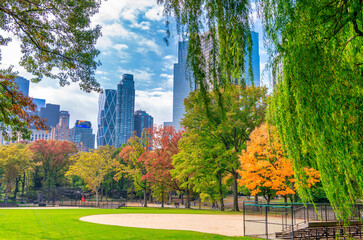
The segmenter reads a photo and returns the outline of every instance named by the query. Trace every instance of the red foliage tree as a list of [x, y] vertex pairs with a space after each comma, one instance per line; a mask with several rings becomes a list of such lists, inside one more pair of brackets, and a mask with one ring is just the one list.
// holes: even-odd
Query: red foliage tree
[[43, 174], [43, 187], [46, 186], [48, 187], [48, 203], [50, 198], [50, 190], [52, 186], [56, 186], [60, 178], [64, 177], [64, 173], [68, 170], [69, 164], [69, 159], [70, 155], [77, 152], [77, 148], [75, 144], [71, 142], [66, 141], [46, 140], [38, 140], [30, 144], [29, 148], [33, 153], [33, 158], [36, 163], [36, 174]]
[[174, 168], [172, 164], [172, 156], [179, 152], [178, 143], [182, 136], [182, 131], [177, 131], [171, 126], [159, 126], [155, 125], [149, 132], [151, 137], [150, 140], [149, 147], [152, 150], [141, 156], [141, 160], [145, 163], [147, 169], [147, 173], [143, 177], [143, 179], [147, 180], [153, 189], [155, 195], [159, 196], [162, 201], [162, 207], [164, 204], [165, 194], [167, 191], [174, 190], [178, 189], [178, 184], [177, 180], [173, 179], [170, 171]]

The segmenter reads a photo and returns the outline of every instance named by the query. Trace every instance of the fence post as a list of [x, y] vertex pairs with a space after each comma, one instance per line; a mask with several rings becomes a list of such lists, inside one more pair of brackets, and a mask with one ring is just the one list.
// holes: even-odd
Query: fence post
[[292, 235], [292, 239], [294, 239], [294, 217], [293, 206], [294, 206], [292, 203], [291, 208], [291, 225]]
[[243, 232], [244, 236], [246, 236], [245, 227], [245, 202], [243, 202]]
[[265, 227], [266, 235], [266, 239], [268, 239], [268, 212], [267, 214], [268, 208], [266, 204], [265, 211]]

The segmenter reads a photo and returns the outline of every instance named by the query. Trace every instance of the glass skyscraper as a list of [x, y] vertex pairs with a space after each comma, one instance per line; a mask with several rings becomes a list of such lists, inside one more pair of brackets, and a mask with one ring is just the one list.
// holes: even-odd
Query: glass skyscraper
[[77, 120], [73, 129], [72, 140], [77, 146], [81, 151], [87, 151], [91, 149], [94, 149], [95, 137], [95, 136], [92, 132], [92, 126], [90, 121], [87, 121]]
[[19, 76], [15, 78], [14, 81], [18, 86], [18, 90], [22, 92], [25, 96], [28, 96], [29, 94], [29, 80], [26, 79], [22, 77]]
[[47, 120], [45, 124], [49, 129], [50, 130], [58, 124], [59, 122], [60, 105], [52, 104], [46, 104], [46, 106], [45, 108], [41, 108], [40, 113], [40, 117], [45, 119]]
[[[251, 55], [252, 59], [252, 66], [253, 78], [253, 82], [255, 86], [260, 86], [260, 64], [259, 45], [259, 34], [256, 32], [251, 32], [252, 42], [252, 51]], [[252, 82], [248, 75], [248, 67], [249, 63], [248, 58], [248, 53], [245, 59], [245, 67], [246, 83], [247, 85], [251, 85], [251, 81]]]
[[129, 74], [123, 74], [121, 82], [117, 85], [116, 104], [116, 131], [115, 135], [116, 147], [119, 147], [127, 143], [128, 139], [132, 137], [134, 128], [134, 113], [135, 97], [135, 93], [133, 75]]
[[108, 145], [116, 146], [115, 141], [116, 116], [116, 90], [110, 89], [106, 89], [99, 95], [99, 99], [98, 104], [99, 104], [98, 117], [98, 123], [97, 142], [97, 146], [101, 146]]
[[174, 68], [173, 91], [173, 125], [177, 131], [180, 129], [180, 122], [183, 117], [185, 112], [184, 99], [187, 98], [190, 92], [195, 90], [195, 89], [187, 77], [186, 67], [188, 42], [184, 41], [185, 42], [179, 42], [178, 47], [178, 63], [174, 64]]
[[146, 111], [138, 110], [137, 110], [134, 115], [134, 134], [139, 137], [141, 137], [144, 130], [145, 129], [151, 128], [153, 125], [153, 117], [146, 113]]

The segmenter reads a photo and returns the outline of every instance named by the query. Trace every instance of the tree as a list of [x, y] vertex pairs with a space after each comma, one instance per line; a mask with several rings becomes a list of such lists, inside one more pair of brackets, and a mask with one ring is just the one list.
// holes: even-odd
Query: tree
[[[251, 190], [251, 194], [254, 195], [261, 193], [266, 200], [270, 203], [271, 198], [277, 195], [281, 195], [285, 197], [285, 202], [288, 194], [295, 194], [295, 190], [293, 184], [295, 180], [294, 177], [294, 173], [292, 165], [283, 153], [281, 142], [275, 128], [264, 123], [253, 131], [250, 136], [250, 141], [247, 142], [247, 149], [242, 151], [240, 158], [241, 164], [241, 169], [239, 172], [241, 176], [240, 185], [244, 185]], [[311, 168], [305, 167], [305, 170], [310, 177], [308, 183], [308, 187], [312, 187], [315, 183], [319, 182], [319, 175], [317, 171]]]
[[[69, 160], [70, 156], [78, 151], [76, 146], [74, 143], [66, 141], [48, 140], [37, 140], [30, 144], [29, 148], [33, 153], [33, 159], [43, 175], [43, 187], [48, 187], [48, 203], [50, 200], [51, 196], [50, 192], [52, 187], [56, 187], [59, 183], [61, 178], [63, 178], [65, 173], [68, 169], [69, 165]], [[53, 204], [54, 202], [54, 193], [53, 191]]]
[[[97, 0], [83, 1], [84, 0], [65, 1], [51, 0], [47, 1], [33, 0], [29, 1], [11, 0], [2, 2], [0, 6], [0, 28], [2, 32], [0, 36], [0, 46], [6, 46], [14, 37], [21, 41], [22, 58], [19, 63], [30, 73], [34, 75], [33, 82], [37, 82], [46, 77], [58, 79], [61, 86], [69, 85], [70, 81], [75, 82], [80, 82], [80, 89], [89, 92], [93, 90], [100, 91], [100, 86], [94, 77], [96, 68], [100, 63], [95, 60], [99, 52], [94, 46], [101, 33], [99, 25], [94, 28], [90, 28], [90, 17], [97, 13], [101, 1]], [[30, 132], [26, 129], [30, 124], [35, 123], [40, 127], [44, 127], [39, 118], [31, 114], [26, 110], [35, 110], [35, 105], [31, 104], [30, 98], [22, 96], [11, 81], [17, 74], [11, 68], [0, 70], [0, 120], [2, 124], [0, 129], [6, 137], [10, 131], [15, 139], [20, 132], [24, 140], [30, 138]]]
[[124, 146], [119, 154], [120, 162], [115, 162], [115, 172], [114, 180], [120, 180], [125, 173], [129, 178], [133, 180], [135, 188], [143, 191], [144, 197], [143, 206], [147, 208], [147, 197], [148, 185], [147, 180], [142, 177], [147, 174], [147, 169], [145, 164], [142, 158], [149, 150], [148, 146], [149, 142], [149, 134], [145, 130], [141, 138], [134, 136], [129, 139], [126, 146]]
[[[159, 126], [155, 125], [150, 131], [150, 137], [149, 146], [152, 150], [148, 152], [141, 157], [141, 161], [145, 164], [147, 173], [143, 175], [142, 179], [146, 179], [151, 186], [152, 186], [154, 194], [161, 198], [162, 203], [162, 207], [164, 207], [164, 200], [166, 195], [165, 193], [169, 191], [176, 190], [180, 190], [178, 181], [172, 177], [171, 172], [174, 168], [172, 161], [172, 157], [179, 152], [178, 143], [182, 136], [182, 131], [177, 131], [171, 126]], [[190, 196], [189, 189], [187, 186], [186, 191], [187, 198], [186, 207], [189, 208], [190, 206]]]
[[[270, 43], [271, 66], [275, 66], [275, 80], [277, 84], [274, 90], [271, 106], [272, 116], [280, 133], [287, 154], [293, 163], [297, 184], [306, 186], [307, 177], [303, 166], [311, 166], [319, 171], [325, 192], [338, 216], [346, 221], [352, 213], [351, 207], [357, 200], [363, 198], [362, 131], [362, 93], [363, 56], [362, 52], [363, 38], [362, 18], [363, 10], [361, 0], [345, 1], [332, 0], [312, 1], [261, 0], [260, 5], [266, 31], [266, 36]], [[302, 187], [297, 190], [306, 202], [312, 200], [311, 189]]]
[[[186, 110], [184, 125], [186, 129], [190, 128], [205, 135], [209, 135], [217, 142], [223, 146], [223, 151], [221, 155], [220, 168], [230, 173], [233, 179], [233, 184], [232, 188], [234, 197], [233, 206], [233, 210], [238, 211], [238, 199], [237, 180], [239, 176], [237, 171], [240, 167], [240, 163], [238, 159], [238, 155], [245, 146], [246, 142], [249, 138], [250, 133], [263, 122], [266, 108], [266, 89], [252, 86], [248, 87], [233, 85], [220, 91], [221, 96], [214, 92], [207, 92], [205, 96], [201, 91], [192, 92], [185, 102]], [[207, 99], [209, 101], [205, 104], [202, 103]]]
[[69, 169], [65, 174], [65, 176], [71, 176], [76, 175], [82, 178], [87, 187], [96, 193], [96, 197], [97, 207], [99, 207], [99, 192], [101, 185], [104, 181], [105, 176], [109, 173], [112, 168], [112, 161], [113, 163], [112, 154], [114, 151], [113, 147], [107, 146], [102, 146], [97, 149], [90, 152], [82, 152], [71, 157], [72, 164], [70, 165]]
[[0, 181], [4, 184], [5, 188], [5, 195], [6, 197], [13, 187], [15, 187], [14, 194], [14, 200], [16, 200], [16, 196], [19, 180], [21, 176], [26, 174], [33, 170], [33, 164], [31, 160], [31, 152], [24, 144], [20, 143], [15, 143], [17, 144], [4, 145], [0, 147], [0, 168], [2, 171], [2, 176], [0, 176]]
[[224, 204], [223, 199], [225, 195], [226, 184], [222, 181], [226, 174], [226, 171], [221, 166], [224, 147], [221, 143], [217, 142], [214, 138], [204, 132], [200, 132], [198, 128], [192, 128], [186, 122], [191, 123], [190, 119], [183, 118], [183, 124], [188, 125], [188, 126], [184, 133], [182, 138], [179, 143], [180, 152], [173, 156], [173, 164], [174, 168], [171, 172], [173, 177], [179, 181], [182, 188], [190, 188], [194, 191], [199, 194], [201, 199], [205, 199], [208, 197], [214, 202], [219, 200], [219, 206], [221, 211], [224, 211]]

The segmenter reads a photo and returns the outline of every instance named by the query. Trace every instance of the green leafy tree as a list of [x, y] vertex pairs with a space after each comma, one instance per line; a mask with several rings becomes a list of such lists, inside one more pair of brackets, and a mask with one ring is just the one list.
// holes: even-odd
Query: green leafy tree
[[115, 161], [115, 172], [114, 179], [118, 180], [122, 179], [125, 175], [130, 179], [132, 179], [134, 186], [136, 190], [142, 190], [144, 197], [143, 206], [147, 207], [148, 180], [142, 177], [147, 174], [147, 166], [141, 158], [150, 151], [148, 147], [149, 143], [149, 135], [146, 130], [141, 138], [134, 136], [128, 140], [127, 145], [123, 147], [119, 154], [120, 161]]
[[[61, 86], [67, 85], [71, 82], [80, 82], [80, 89], [89, 92], [93, 90], [100, 91], [100, 86], [94, 77], [96, 68], [100, 63], [95, 60], [99, 52], [95, 47], [96, 40], [100, 35], [100, 26], [90, 27], [90, 19], [98, 10], [101, 1], [97, 0], [86, 1], [82, 0], [66, 1], [51, 0], [47, 1], [35, 0], [27, 1], [17, 0], [1, 1], [0, 8], [0, 46], [6, 46], [13, 38], [20, 40], [21, 44], [22, 57], [19, 64], [34, 76], [32, 82], [37, 82], [46, 77], [58, 79]], [[7, 131], [13, 132], [13, 136], [20, 133], [24, 139], [29, 138], [30, 132], [26, 130], [29, 124], [35, 123], [40, 124], [41, 120], [28, 113], [26, 109], [34, 110], [35, 106], [31, 104], [30, 99], [20, 95], [13, 83], [9, 85], [9, 79], [13, 79], [17, 75], [11, 68], [0, 70], [0, 115], [1, 129], [7, 138]]]
[[70, 165], [69, 170], [64, 174], [67, 176], [78, 176], [82, 178], [87, 187], [96, 193], [96, 197], [97, 207], [99, 207], [99, 192], [101, 185], [104, 181], [107, 174], [111, 171], [113, 162], [112, 155], [114, 151], [114, 148], [109, 146], [103, 146], [91, 152], [83, 152], [72, 156], [71, 159], [72, 164]]
[[[237, 180], [239, 175], [237, 171], [240, 167], [240, 163], [238, 159], [238, 155], [244, 148], [246, 142], [249, 138], [250, 133], [263, 122], [265, 116], [266, 104], [266, 89], [252, 86], [248, 87], [233, 85], [218, 92], [224, 94], [219, 96], [216, 92], [207, 92], [204, 97], [201, 91], [192, 92], [185, 102], [186, 110], [185, 119], [183, 124], [187, 130], [189, 128], [203, 135], [207, 135], [220, 145], [223, 145], [223, 150], [218, 157], [222, 159], [218, 163], [220, 168], [229, 173], [233, 179], [232, 189], [233, 193], [233, 210], [238, 211], [238, 187]], [[207, 99], [207, 104], [200, 104]]]
[[[293, 162], [297, 185], [305, 185], [307, 178], [303, 166], [311, 166], [319, 171], [322, 185], [329, 200], [340, 217], [346, 220], [352, 213], [350, 206], [358, 200], [363, 198], [362, 130], [363, 69], [363, 2], [359, 0], [348, 1], [328, 0], [319, 1], [261, 0], [260, 5], [268, 40], [270, 44], [271, 64], [274, 68], [274, 73], [276, 85], [274, 91], [271, 106], [271, 120], [275, 122], [278, 127], [287, 154]], [[304, 200], [313, 200], [313, 194], [309, 188], [299, 187], [298, 191]]]

